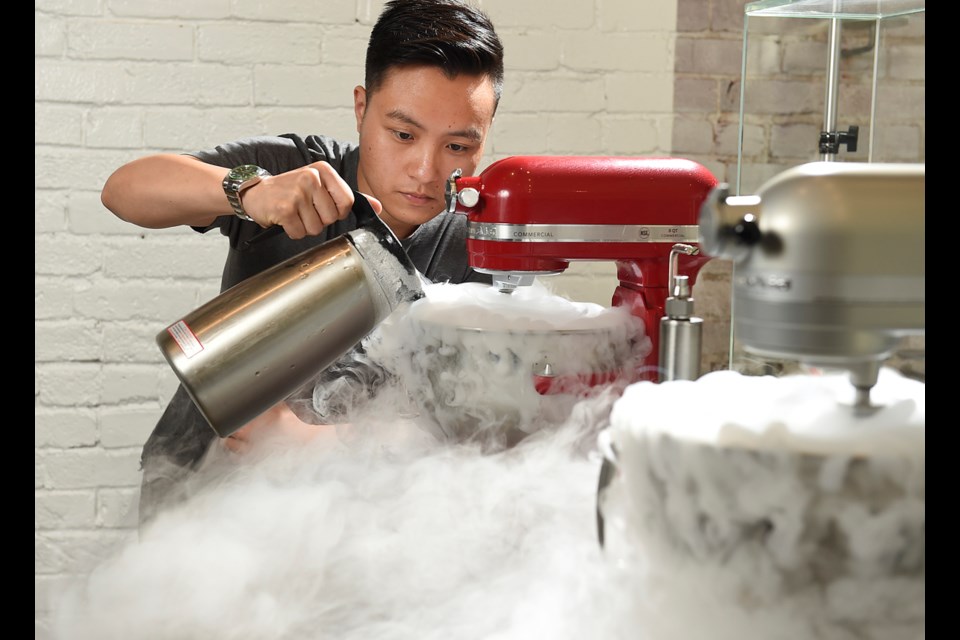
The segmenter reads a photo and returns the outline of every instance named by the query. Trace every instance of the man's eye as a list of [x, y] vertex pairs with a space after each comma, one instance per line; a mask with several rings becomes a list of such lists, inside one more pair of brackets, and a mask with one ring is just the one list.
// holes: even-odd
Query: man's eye
[[453, 143], [449, 145], [449, 147], [452, 151], [459, 152], [468, 151], [469, 147], [459, 144]]
[[398, 131], [393, 131], [394, 134], [398, 139], [406, 141], [414, 139], [412, 135], [406, 132]]

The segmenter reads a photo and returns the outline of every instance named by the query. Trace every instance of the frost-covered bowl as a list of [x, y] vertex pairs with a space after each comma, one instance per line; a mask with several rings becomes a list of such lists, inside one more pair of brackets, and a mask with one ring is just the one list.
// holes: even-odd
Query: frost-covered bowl
[[689, 590], [698, 590], [744, 616], [779, 611], [804, 628], [794, 638], [921, 638], [924, 632], [925, 534], [925, 385], [885, 368], [871, 394], [876, 408], [864, 416], [853, 410], [854, 390], [845, 373], [797, 374], [784, 377], [747, 376], [731, 371], [712, 372], [695, 381], [641, 382], [629, 386], [611, 410], [610, 427], [601, 434], [600, 444], [614, 470], [613, 479], [598, 495], [607, 552], [621, 562], [643, 568]]
[[521, 287], [509, 295], [480, 283], [425, 285], [425, 297], [387, 319], [368, 349], [405, 384], [422, 418], [421, 424], [438, 438], [449, 441], [477, 440], [509, 445], [534, 432], [560, 424], [569, 417], [575, 403], [611, 385], [620, 384], [622, 389], [635, 379], [650, 346], [641, 321], [623, 309], [577, 302], [552, 294], [541, 285]]

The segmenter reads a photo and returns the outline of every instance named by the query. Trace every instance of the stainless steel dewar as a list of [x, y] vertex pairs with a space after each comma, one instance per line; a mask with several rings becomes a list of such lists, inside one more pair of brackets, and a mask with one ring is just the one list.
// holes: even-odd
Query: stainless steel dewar
[[376, 216], [365, 197], [355, 192], [354, 212], [360, 227], [310, 249], [232, 287], [175, 322], [156, 335], [156, 343], [204, 417], [220, 437], [226, 437], [285, 398], [345, 354], [400, 305], [423, 297], [421, 277], [389, 228]]
[[778, 358], [790, 358], [814, 366], [846, 369], [857, 392], [857, 406], [866, 408], [882, 362], [890, 356], [905, 335], [925, 332], [925, 164], [810, 162], [787, 170], [768, 180], [754, 196], [730, 196], [728, 185], [718, 185], [700, 210], [700, 247], [711, 256], [734, 260], [733, 295], [733, 321], [735, 334], [747, 352]]

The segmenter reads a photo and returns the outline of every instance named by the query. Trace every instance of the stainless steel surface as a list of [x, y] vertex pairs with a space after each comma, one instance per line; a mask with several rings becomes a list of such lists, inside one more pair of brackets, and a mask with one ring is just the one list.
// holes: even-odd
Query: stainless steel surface
[[213, 430], [224, 438], [286, 397], [353, 347], [399, 304], [423, 295], [412, 265], [404, 264], [381, 246], [385, 224], [380, 231], [360, 228], [306, 251], [236, 285], [190, 313], [157, 335], [157, 344]]
[[[824, 106], [824, 123], [822, 131], [827, 132], [837, 132], [837, 112], [839, 77], [840, 52], [842, 21], [834, 17], [830, 21], [829, 37], [828, 60], [826, 75]], [[832, 161], [836, 159], [836, 153], [821, 152], [820, 157], [821, 161]]]
[[850, 371], [852, 384], [860, 391], [859, 404], [866, 407], [882, 361], [889, 357], [903, 336], [925, 332], [925, 164], [812, 162], [785, 171], [763, 184], [757, 196], [728, 198], [727, 185], [719, 185], [704, 205], [700, 215], [701, 245], [709, 255], [735, 260], [733, 281], [734, 331], [747, 352], [777, 358], [793, 358], [813, 366], [838, 367]]
[[501, 242], [544, 243], [556, 243], [560, 242], [573, 243], [619, 243], [656, 244], [668, 242], [696, 242], [698, 234], [698, 226], [677, 224], [671, 225], [646, 224], [632, 225], [602, 224], [523, 224], [471, 222], [468, 226], [468, 238], [476, 240], [496, 240]]
[[696, 380], [700, 375], [703, 320], [693, 316], [694, 302], [690, 294], [689, 280], [687, 276], [678, 274], [678, 255], [694, 255], [699, 253], [699, 248], [684, 244], [676, 244], [671, 250], [668, 271], [668, 281], [670, 288], [670, 295], [665, 302], [665, 315], [660, 319], [659, 366], [659, 381], [682, 380]]
[[675, 380], [695, 380], [701, 375], [700, 356], [702, 349], [702, 336], [703, 322], [702, 318], [675, 319], [666, 316], [661, 319], [660, 328], [660, 359], [659, 378], [660, 382]]
[[457, 197], [460, 204], [467, 207], [474, 207], [479, 201], [479, 191], [473, 188], [466, 188], [459, 192]]
[[535, 281], [537, 276], [555, 275], [561, 273], [561, 271], [545, 272], [507, 272], [475, 268], [476, 271], [492, 275], [492, 283], [501, 293], [511, 293], [519, 286], [531, 286]]

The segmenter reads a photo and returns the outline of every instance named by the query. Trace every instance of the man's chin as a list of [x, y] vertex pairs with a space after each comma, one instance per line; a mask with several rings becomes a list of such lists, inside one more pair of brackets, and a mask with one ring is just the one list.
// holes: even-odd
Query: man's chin
[[444, 207], [434, 202], [429, 205], [421, 206], [411, 206], [405, 203], [388, 208], [391, 217], [395, 220], [403, 224], [413, 226], [418, 226], [431, 220], [444, 211]]

